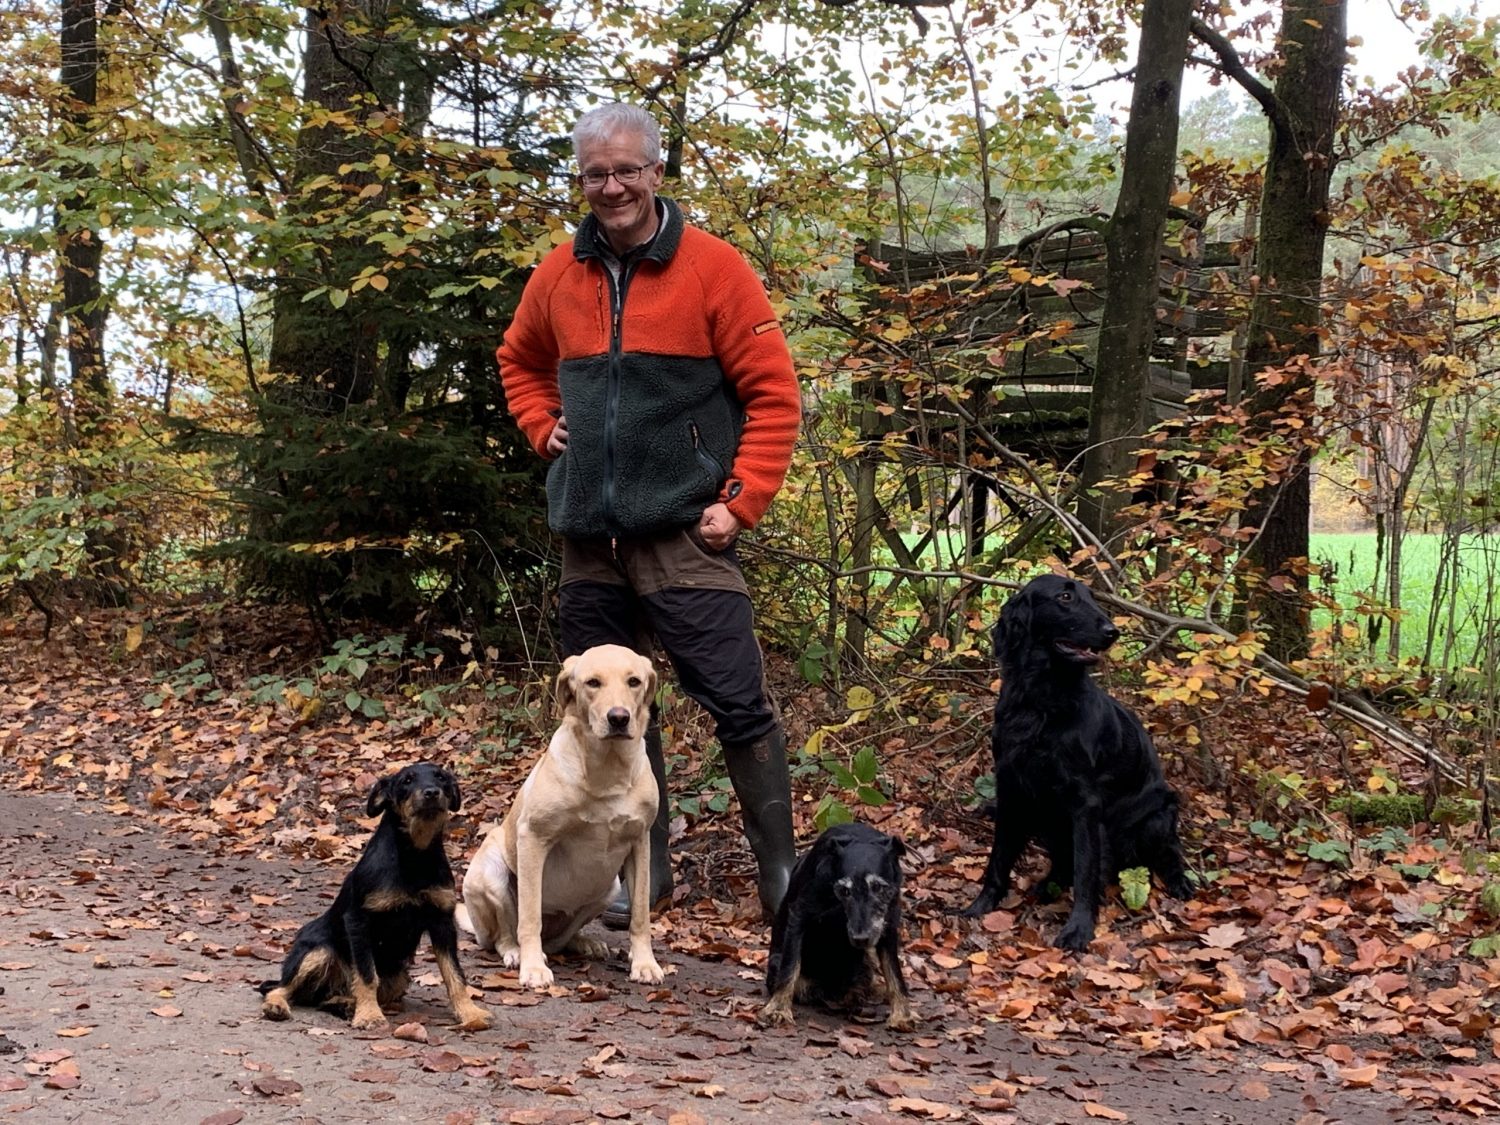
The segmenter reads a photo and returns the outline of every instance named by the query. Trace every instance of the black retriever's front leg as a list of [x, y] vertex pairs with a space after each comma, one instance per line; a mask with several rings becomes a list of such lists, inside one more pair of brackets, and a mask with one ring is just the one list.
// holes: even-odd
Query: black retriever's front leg
[[972, 904], [961, 912], [961, 916], [971, 918], [981, 917], [993, 911], [1009, 893], [1011, 873], [1029, 838], [1022, 818], [1002, 800], [997, 804], [995, 827], [991, 850], [980, 890]]
[[1067, 923], [1057, 938], [1057, 947], [1078, 952], [1086, 950], [1093, 937], [1103, 888], [1103, 868], [1106, 851], [1101, 803], [1096, 796], [1090, 795], [1081, 800], [1074, 816], [1073, 827], [1074, 875], [1073, 885], [1074, 903]]
[[1142, 829], [1143, 851], [1149, 867], [1161, 880], [1168, 893], [1175, 898], [1185, 900], [1193, 897], [1194, 889], [1187, 876], [1178, 835], [1177, 815], [1174, 798], [1172, 802], [1147, 820]]
[[1072, 886], [1074, 879], [1074, 845], [1071, 824], [1065, 824], [1062, 831], [1055, 831], [1045, 836], [1042, 842], [1047, 852], [1050, 863], [1049, 868], [1033, 887], [1033, 894], [1041, 903], [1051, 903], [1057, 900], [1063, 892]]

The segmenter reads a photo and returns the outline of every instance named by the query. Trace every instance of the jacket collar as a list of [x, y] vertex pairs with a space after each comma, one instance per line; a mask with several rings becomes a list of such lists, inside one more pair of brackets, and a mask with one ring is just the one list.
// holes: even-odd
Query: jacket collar
[[[670, 261], [680, 244], [685, 223], [680, 208], [670, 199], [657, 195], [659, 207], [659, 226], [657, 232], [644, 251], [640, 252], [638, 260], [649, 260], [664, 263]], [[603, 257], [597, 219], [591, 212], [581, 221], [573, 242], [573, 252], [576, 260], [597, 259]]]

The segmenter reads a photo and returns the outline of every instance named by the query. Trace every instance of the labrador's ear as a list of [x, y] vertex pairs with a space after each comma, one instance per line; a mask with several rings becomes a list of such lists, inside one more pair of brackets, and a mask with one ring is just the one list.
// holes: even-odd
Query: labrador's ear
[[389, 775], [380, 779], [371, 790], [367, 802], [367, 816], [372, 817], [379, 815], [388, 808], [392, 807], [391, 800], [392, 783], [395, 775]]
[[556, 678], [554, 689], [554, 697], [560, 715], [565, 716], [570, 713], [577, 699], [573, 675], [573, 671], [577, 662], [577, 656], [570, 656], [565, 660], [561, 669]]
[[646, 672], [646, 689], [644, 697], [647, 708], [654, 702], [659, 684], [658, 675], [653, 664], [648, 662]]

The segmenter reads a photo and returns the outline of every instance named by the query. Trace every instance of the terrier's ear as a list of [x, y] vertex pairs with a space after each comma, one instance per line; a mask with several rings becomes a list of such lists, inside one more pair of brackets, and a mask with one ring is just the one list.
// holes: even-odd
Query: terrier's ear
[[367, 816], [372, 817], [379, 815], [388, 808], [392, 807], [392, 798], [391, 793], [394, 774], [380, 779], [371, 790], [367, 802]]

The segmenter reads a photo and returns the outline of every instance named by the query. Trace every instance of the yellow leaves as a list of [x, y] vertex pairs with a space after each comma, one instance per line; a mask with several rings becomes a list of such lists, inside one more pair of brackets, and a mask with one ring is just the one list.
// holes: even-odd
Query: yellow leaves
[[845, 701], [849, 714], [841, 723], [821, 726], [813, 731], [804, 744], [808, 755], [819, 756], [824, 753], [824, 744], [830, 735], [853, 726], [864, 720], [875, 708], [877, 701], [873, 691], [862, 686], [853, 686], [847, 692]]
[[144, 637], [144, 626], [138, 623], [129, 627], [126, 632], [124, 645], [126, 653], [134, 653], [142, 644]]
[[856, 686], [850, 688], [846, 696], [846, 705], [851, 713], [850, 718], [842, 725], [847, 726], [863, 719], [874, 708], [876, 700], [872, 691], [862, 686]]
[[355, 279], [351, 286], [351, 291], [356, 292], [366, 287], [382, 292], [388, 288], [390, 279], [384, 274], [367, 272]]

